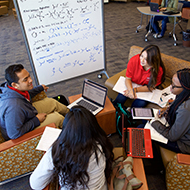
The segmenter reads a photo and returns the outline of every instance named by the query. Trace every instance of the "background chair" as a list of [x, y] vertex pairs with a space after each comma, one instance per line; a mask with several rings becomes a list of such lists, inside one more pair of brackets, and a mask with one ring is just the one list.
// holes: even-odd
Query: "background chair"
[[3, 15], [8, 14], [9, 1], [0, 1], [0, 16]]
[[[176, 33], [175, 35], [173, 31], [175, 31], [175, 28], [177, 24], [180, 28], [182, 32], [183, 30], [180, 24], [181, 20], [182, 22], [182, 17], [178, 17], [178, 19], [175, 25], [174, 26], [173, 30], [169, 32], [169, 37], [172, 37], [173, 35], [174, 41], [175, 41], [174, 46], [179, 45], [175, 42], [177, 41], [177, 38]], [[182, 12], [183, 5], [184, 4], [179, 2], [178, 5], [177, 11]]]

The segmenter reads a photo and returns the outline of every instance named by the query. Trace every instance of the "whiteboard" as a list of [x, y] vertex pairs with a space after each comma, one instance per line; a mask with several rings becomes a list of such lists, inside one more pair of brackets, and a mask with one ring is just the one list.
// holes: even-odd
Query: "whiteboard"
[[14, 2], [25, 41], [29, 58], [37, 84], [44, 84], [48, 85], [92, 72], [104, 69], [105, 67], [105, 51], [103, 17], [103, 4], [102, 0], [14, 0]]

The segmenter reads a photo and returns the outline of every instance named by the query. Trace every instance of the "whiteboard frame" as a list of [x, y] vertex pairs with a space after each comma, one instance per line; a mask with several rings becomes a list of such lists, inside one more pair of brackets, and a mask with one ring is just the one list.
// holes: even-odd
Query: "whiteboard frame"
[[[13, 0], [19, 22], [21, 29], [21, 30], [24, 40], [26, 47], [27, 52], [29, 59], [29, 60], [33, 73], [36, 84], [37, 85], [39, 85], [39, 81], [36, 70], [34, 64], [35, 66], [33, 59], [30, 49], [29, 43], [27, 37], [24, 26], [20, 11], [19, 6], [17, 0]], [[105, 39], [105, 35], [104, 18], [104, 4], [103, 0], [99, 0], [101, 1], [101, 5], [102, 21], [102, 28], [103, 46], [103, 55], [104, 67], [103, 71], [100, 72], [100, 75], [105, 74], [108, 79], [109, 77], [107, 73], [106, 62], [106, 54]], [[71, 79], [69, 78], [70, 79], [65, 79], [58, 81], [54, 83], [48, 84], [50, 85]], [[82, 74], [71, 78], [75, 78], [81, 76], [86, 75], [86, 74]], [[96, 71], [92, 71], [88, 73], [88, 74], [91, 73], [99, 71], [97, 69]], [[100, 78], [102, 77], [97, 77]], [[100, 70], [102, 70], [101, 68]]]

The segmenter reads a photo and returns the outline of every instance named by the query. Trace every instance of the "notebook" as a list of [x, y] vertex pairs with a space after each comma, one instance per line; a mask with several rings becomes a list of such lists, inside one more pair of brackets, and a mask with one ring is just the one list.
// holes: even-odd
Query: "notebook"
[[106, 99], [107, 92], [107, 88], [104, 86], [94, 82], [88, 79], [84, 79], [82, 93], [82, 97], [81, 97], [72, 103], [67, 106], [70, 110], [73, 106], [78, 105], [80, 105], [84, 107], [90, 111], [95, 115], [100, 112], [104, 108]]
[[150, 2], [150, 10], [154, 12], [159, 12], [159, 4], [158, 3], [154, 3]]
[[[153, 154], [151, 136], [150, 131], [149, 129], [139, 128], [131, 128], [126, 126], [125, 123], [125, 117], [123, 113], [122, 118], [122, 142], [124, 150], [127, 156], [130, 156], [140, 158], [153, 158]], [[138, 134], [137, 135], [135, 138], [134, 134]]]

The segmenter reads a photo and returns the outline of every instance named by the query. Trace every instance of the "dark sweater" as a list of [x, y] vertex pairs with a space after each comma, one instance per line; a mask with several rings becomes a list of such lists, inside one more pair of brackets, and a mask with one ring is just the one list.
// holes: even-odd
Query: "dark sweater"
[[[20, 94], [17, 92], [8, 88], [6, 83], [5, 83], [1, 85], [0, 90], [0, 128], [2, 135], [3, 136], [5, 140], [14, 139], [15, 139], [30, 131], [31, 131], [36, 127], [40, 125], [40, 122], [36, 116], [38, 114], [37, 110], [33, 107], [31, 102], [30, 102]], [[41, 85], [36, 87], [29, 91], [30, 98], [34, 97], [35, 95], [44, 90], [42, 86]]]
[[177, 142], [179, 149], [183, 152], [181, 153], [186, 153], [190, 154], [190, 99], [187, 100], [180, 105], [176, 111], [176, 118], [174, 124], [170, 127], [172, 128], [166, 127], [163, 125], [158, 121], [154, 121], [152, 124], [153, 127], [160, 133], [165, 137], [172, 142]]

